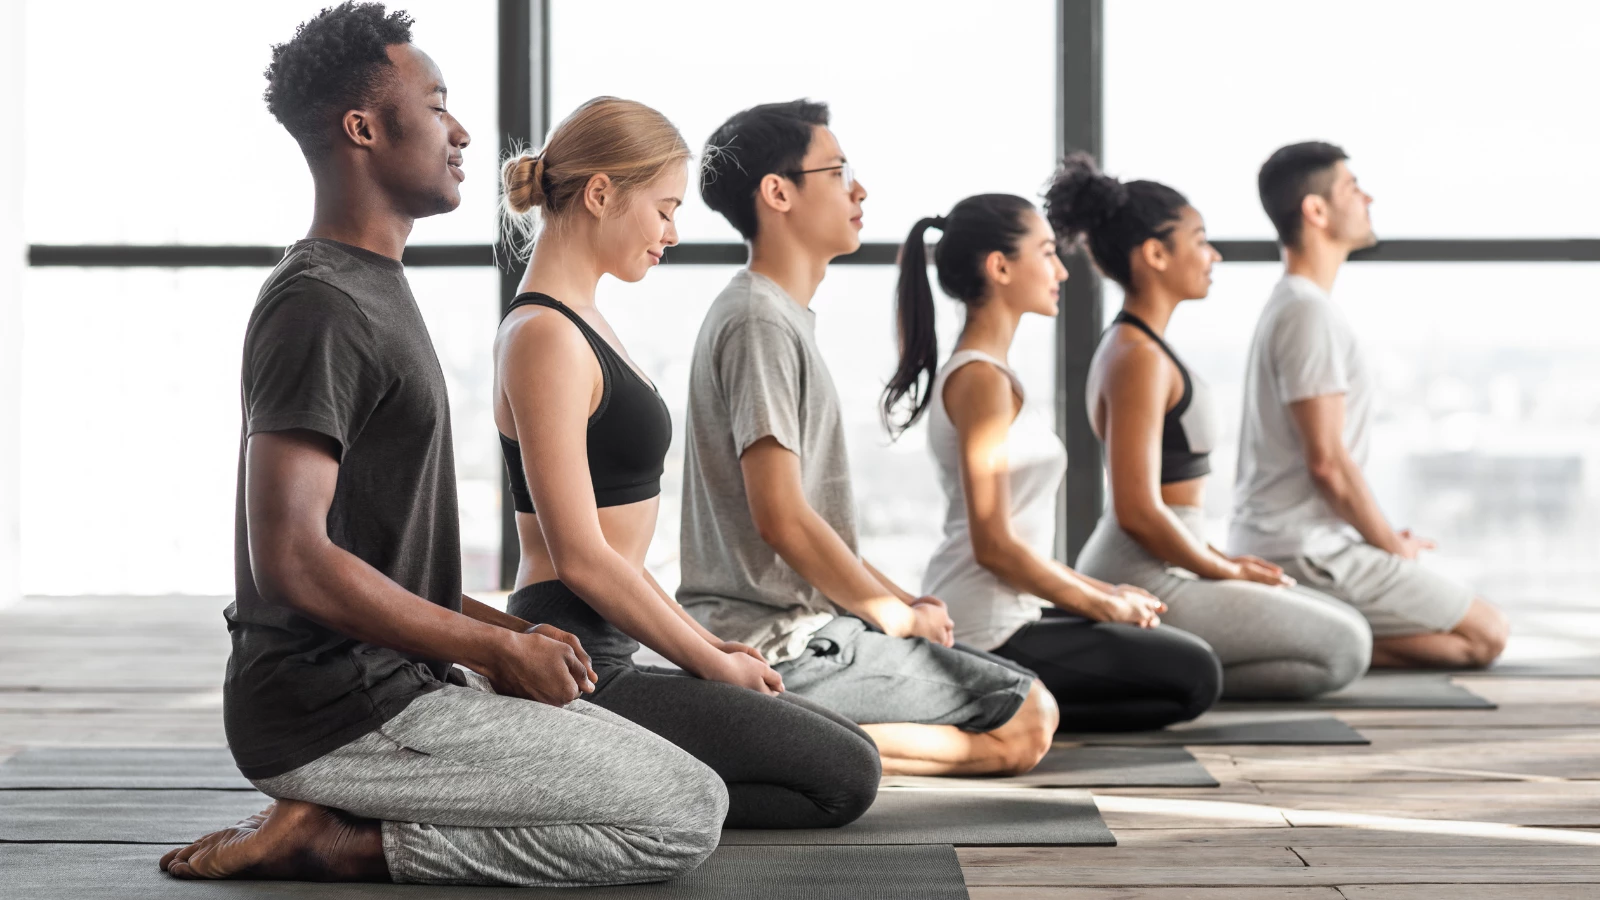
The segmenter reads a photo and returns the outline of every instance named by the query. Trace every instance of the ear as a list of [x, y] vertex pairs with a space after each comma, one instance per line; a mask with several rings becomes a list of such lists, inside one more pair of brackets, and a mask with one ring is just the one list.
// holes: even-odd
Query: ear
[[788, 212], [793, 206], [792, 184], [778, 175], [769, 173], [762, 178], [757, 187], [756, 196], [758, 203], [763, 203], [771, 209], [778, 212]]
[[1139, 249], [1139, 253], [1145, 264], [1154, 271], [1164, 272], [1170, 263], [1171, 255], [1165, 243], [1160, 238], [1152, 237], [1145, 240]]
[[376, 143], [378, 130], [381, 126], [374, 114], [366, 110], [348, 110], [341, 120], [341, 130], [345, 139], [360, 147], [370, 147]]
[[1330, 211], [1327, 199], [1319, 194], [1309, 193], [1302, 199], [1301, 212], [1305, 222], [1317, 228], [1325, 228], [1330, 222]]
[[984, 262], [984, 271], [989, 282], [996, 285], [1008, 285], [1011, 280], [1011, 273], [1009, 267], [1009, 260], [1004, 252], [996, 250], [988, 254]]
[[583, 197], [584, 207], [597, 218], [602, 218], [606, 214], [607, 206], [614, 202], [613, 184], [606, 173], [598, 173], [590, 177], [584, 188]]

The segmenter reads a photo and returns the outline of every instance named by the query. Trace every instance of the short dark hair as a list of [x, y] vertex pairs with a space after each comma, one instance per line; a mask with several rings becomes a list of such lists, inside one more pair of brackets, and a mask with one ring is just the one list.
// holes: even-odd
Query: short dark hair
[[1330, 186], [1321, 179], [1334, 165], [1349, 158], [1342, 148], [1326, 142], [1310, 141], [1285, 146], [1274, 152], [1261, 167], [1258, 176], [1258, 189], [1263, 209], [1273, 224], [1283, 245], [1292, 248], [1298, 246], [1303, 225], [1302, 207], [1304, 198], [1312, 193], [1323, 194]]
[[[813, 138], [814, 127], [829, 125], [829, 109], [825, 103], [800, 99], [792, 101], [759, 105], [734, 114], [708, 138], [701, 165], [701, 195], [708, 206], [725, 217], [745, 239], [753, 239], [757, 233], [756, 193], [762, 178], [768, 174], [787, 174], [799, 170]], [[798, 183], [803, 183], [803, 175], [790, 175]]]
[[1043, 195], [1046, 217], [1064, 248], [1085, 242], [1098, 269], [1125, 289], [1131, 288], [1131, 253], [1152, 237], [1167, 242], [1174, 230], [1182, 209], [1190, 205], [1184, 195], [1167, 185], [1147, 180], [1124, 182], [1102, 173], [1091, 155], [1080, 150], [1064, 158]]
[[[412, 16], [402, 10], [388, 13], [382, 3], [347, 1], [324, 10], [298, 26], [292, 40], [272, 47], [272, 61], [264, 72], [269, 83], [264, 96], [269, 111], [293, 136], [309, 160], [323, 159], [334, 146], [333, 133], [345, 111], [374, 103], [381, 82], [392, 75], [393, 66], [386, 53], [390, 45], [411, 43]], [[397, 125], [392, 108], [384, 111], [387, 126]]]

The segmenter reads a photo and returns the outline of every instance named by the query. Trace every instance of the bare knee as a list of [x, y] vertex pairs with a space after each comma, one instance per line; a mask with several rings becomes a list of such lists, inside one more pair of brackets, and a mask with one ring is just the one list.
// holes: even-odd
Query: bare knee
[[1050, 749], [1059, 720], [1059, 708], [1054, 698], [1041, 682], [1035, 679], [1022, 705], [1010, 720], [990, 734], [1001, 740], [1003, 774], [1020, 775], [1032, 770]]

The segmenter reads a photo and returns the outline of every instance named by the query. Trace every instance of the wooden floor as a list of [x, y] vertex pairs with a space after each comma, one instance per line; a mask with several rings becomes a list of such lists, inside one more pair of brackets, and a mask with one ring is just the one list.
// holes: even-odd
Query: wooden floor
[[[974, 900], [1189, 898], [1212, 900], [1383, 898], [1538, 898], [1544, 900], [1600, 897], [1600, 680], [1472, 677], [1464, 683], [1501, 706], [1495, 711], [1373, 711], [1338, 714], [1373, 740], [1369, 747], [1191, 747], [1223, 785], [1214, 789], [1115, 789], [1094, 791], [1104, 818], [1121, 843], [1116, 848], [969, 848], [958, 850]], [[221, 745], [219, 677], [228, 651], [219, 598], [33, 599], [0, 612], [0, 760], [29, 745]], [[1572, 639], [1573, 618], [1560, 615], [1526, 619], [1549, 628], [1548, 640]]]

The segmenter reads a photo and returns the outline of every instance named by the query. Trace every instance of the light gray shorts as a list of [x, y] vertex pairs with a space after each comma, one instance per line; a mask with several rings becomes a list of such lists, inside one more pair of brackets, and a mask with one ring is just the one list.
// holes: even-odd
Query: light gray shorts
[[1463, 620], [1474, 597], [1471, 589], [1416, 562], [1387, 552], [1360, 541], [1332, 553], [1303, 553], [1294, 558], [1273, 560], [1298, 582], [1349, 604], [1367, 618], [1376, 639], [1450, 631]]

